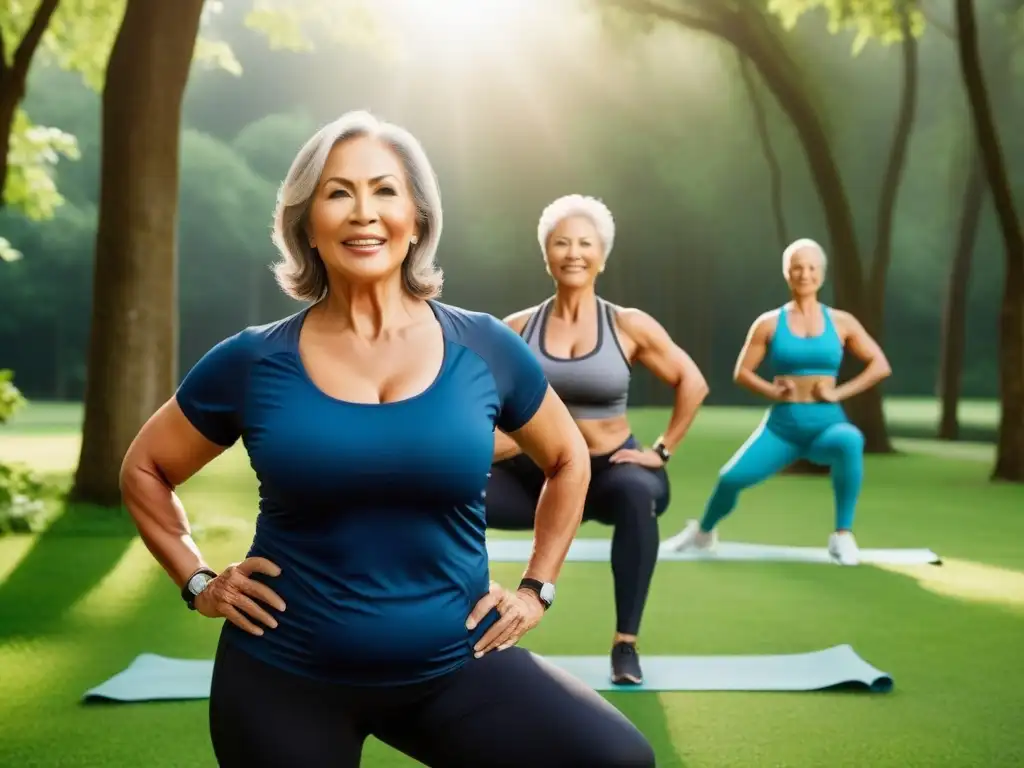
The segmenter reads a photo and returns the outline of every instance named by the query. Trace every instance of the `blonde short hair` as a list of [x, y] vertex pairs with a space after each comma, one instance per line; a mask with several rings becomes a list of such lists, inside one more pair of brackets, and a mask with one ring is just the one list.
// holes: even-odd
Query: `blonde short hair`
[[316, 250], [310, 248], [306, 229], [311, 203], [330, 153], [336, 145], [352, 138], [367, 136], [381, 140], [394, 151], [402, 163], [414, 197], [418, 227], [418, 242], [412, 246], [402, 265], [403, 282], [407, 292], [424, 300], [440, 295], [444, 272], [434, 263], [442, 229], [442, 204], [437, 177], [419, 141], [403, 128], [376, 118], [368, 112], [359, 110], [347, 113], [319, 129], [298, 152], [278, 192], [272, 239], [282, 258], [274, 267], [276, 280], [286, 294], [298, 300], [316, 302], [327, 296], [328, 286], [326, 268]]
[[613, 217], [607, 206], [597, 198], [575, 194], [571, 194], [559, 198], [550, 203], [542, 212], [538, 224], [538, 240], [542, 253], [546, 257], [548, 241], [551, 234], [561, 221], [573, 216], [584, 216], [592, 222], [597, 231], [603, 247], [603, 254], [606, 259], [613, 248], [615, 233], [615, 225]]

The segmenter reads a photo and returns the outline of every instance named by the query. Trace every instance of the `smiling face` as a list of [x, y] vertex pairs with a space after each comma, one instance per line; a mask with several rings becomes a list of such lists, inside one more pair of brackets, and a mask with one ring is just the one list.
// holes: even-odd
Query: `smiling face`
[[820, 252], [812, 247], [803, 247], [794, 252], [789, 262], [786, 279], [792, 293], [796, 297], [814, 296], [820, 289], [824, 281], [824, 261]]
[[594, 283], [599, 273], [603, 270], [605, 261], [604, 251], [595, 225], [588, 217], [580, 215], [567, 217], [559, 222], [552, 231], [548, 238], [546, 257], [549, 272], [558, 283], [567, 287], [583, 287]]
[[371, 283], [399, 276], [402, 264], [408, 254], [412, 240], [417, 233], [417, 213], [414, 198], [401, 160], [389, 146], [377, 139], [361, 136], [336, 144], [328, 157], [309, 211], [307, 230], [311, 247], [316, 247], [329, 275], [335, 275], [351, 283]]

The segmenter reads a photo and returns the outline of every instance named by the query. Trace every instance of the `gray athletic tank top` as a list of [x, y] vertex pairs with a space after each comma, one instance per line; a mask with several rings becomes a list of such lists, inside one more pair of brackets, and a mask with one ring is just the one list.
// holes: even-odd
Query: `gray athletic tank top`
[[548, 320], [554, 301], [553, 297], [545, 301], [529, 319], [522, 331], [522, 336], [539, 360], [552, 388], [565, 403], [575, 419], [602, 419], [622, 415], [626, 412], [631, 374], [630, 366], [621, 347], [615, 330], [612, 305], [597, 296], [598, 333], [596, 346], [592, 351], [578, 358], [556, 358], [547, 353], [544, 342]]

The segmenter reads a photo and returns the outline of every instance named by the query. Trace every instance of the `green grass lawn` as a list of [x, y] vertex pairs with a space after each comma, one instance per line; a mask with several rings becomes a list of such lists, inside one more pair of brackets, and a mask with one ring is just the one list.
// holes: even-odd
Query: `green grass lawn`
[[[1020, 661], [1024, 611], [1024, 487], [989, 483], [992, 450], [986, 445], [944, 445], [917, 438], [899, 441], [900, 455], [870, 458], [857, 528], [862, 547], [931, 547], [946, 559], [944, 567], [877, 568], [768, 563], [661, 563], [655, 576], [640, 641], [644, 654], [734, 654], [803, 652], [848, 642], [869, 662], [893, 675], [896, 688], [887, 696], [846, 693], [616, 693], [609, 696], [653, 741], [662, 766], [1008, 766], [1024, 762], [1021, 715], [1024, 710], [1024, 665]], [[140, 652], [210, 659], [219, 624], [184, 610], [176, 590], [123, 521], [97, 520], [95, 514], [75, 509], [41, 536], [0, 538], [0, 766], [212, 766], [204, 702], [82, 706], [80, 693], [121, 670]], [[726, 539], [824, 546], [831, 525], [831, 492], [826, 478], [782, 476], [748, 492], [721, 531]], [[236, 447], [180, 489], [204, 552], [217, 567], [245, 556], [255, 516], [256, 486], [243, 451]], [[605, 564], [569, 563], [559, 584], [559, 604], [523, 644], [543, 654], [604, 654], [608, 649], [614, 618], [609, 567]], [[707, 408], [671, 467], [674, 503], [662, 519], [663, 536], [673, 533], [689, 518], [699, 514], [718, 470], [761, 416], [758, 410]], [[0, 436], [0, 459], [21, 458], [49, 471], [67, 472], [77, 458], [79, 411], [73, 406], [42, 406], [29, 409]], [[367, 766], [404, 766], [416, 764], [372, 740], [365, 753]], [[929, 424], [935, 410], [923, 402], [893, 403], [890, 416]], [[637, 411], [633, 417], [637, 434], [648, 439], [660, 432], [665, 412]], [[996, 409], [979, 403], [970, 417], [990, 428]], [[495, 577], [512, 584], [521, 567], [499, 564]], [[580, 536], [608, 536], [608, 529], [587, 523]]]

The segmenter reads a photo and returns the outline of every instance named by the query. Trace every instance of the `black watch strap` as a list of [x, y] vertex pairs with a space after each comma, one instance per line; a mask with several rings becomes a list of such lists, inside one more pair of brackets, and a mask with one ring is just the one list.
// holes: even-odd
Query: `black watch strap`
[[652, 450], [660, 457], [663, 462], [667, 464], [671, 458], [671, 454], [665, 446], [662, 441], [658, 440], [652, 447]]
[[535, 593], [546, 611], [551, 605], [551, 599], [545, 595], [545, 584], [535, 579], [523, 577], [519, 585], [519, 589], [526, 589]]
[[198, 569], [189, 576], [184, 585], [181, 591], [182, 598], [190, 610], [195, 610], [195, 600], [197, 595], [191, 591], [190, 586], [193, 580], [197, 575], [204, 574], [208, 575], [212, 579], [219, 575], [211, 569], [203, 567]]

